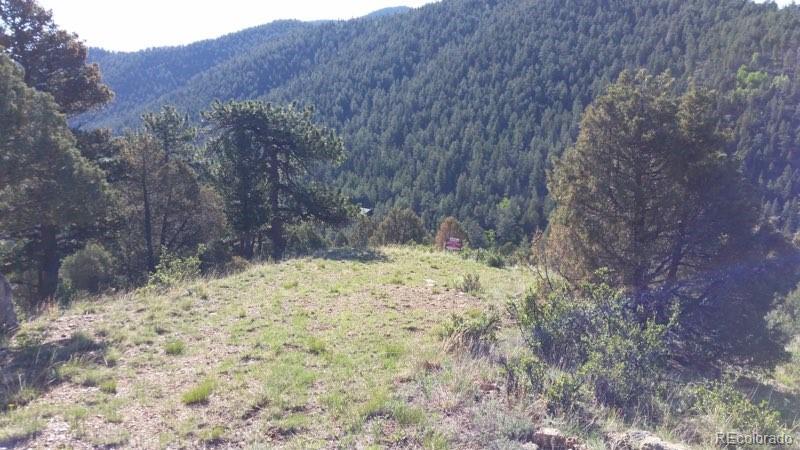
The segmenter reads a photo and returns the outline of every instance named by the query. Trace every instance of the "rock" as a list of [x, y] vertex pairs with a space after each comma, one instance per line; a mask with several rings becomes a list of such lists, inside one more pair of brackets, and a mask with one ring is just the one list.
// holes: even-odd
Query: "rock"
[[641, 442], [640, 447], [639, 445], [640, 450], [686, 450], [686, 447], [678, 444], [669, 443], [660, 439], [660, 438], [654, 436], [650, 436]]
[[532, 439], [537, 448], [543, 450], [582, 450], [586, 449], [586, 446], [582, 444], [579, 438], [575, 437], [568, 437], [555, 428], [549, 428], [542, 428], [535, 432]]
[[687, 450], [684, 446], [667, 442], [656, 436], [648, 432], [639, 430], [633, 430], [624, 433], [616, 432], [610, 432], [606, 434], [606, 442], [609, 449], [616, 450]]
[[542, 428], [534, 433], [533, 442], [540, 448], [544, 450], [558, 450], [565, 449], [567, 444], [567, 438], [559, 430], [552, 428]]
[[527, 443], [522, 444], [522, 449], [527, 450], [539, 450], [539, 446], [531, 442], [529, 442]]
[[0, 274], [0, 334], [9, 334], [17, 328], [18, 324], [12, 300], [12, 291], [10, 285], [2, 274]]

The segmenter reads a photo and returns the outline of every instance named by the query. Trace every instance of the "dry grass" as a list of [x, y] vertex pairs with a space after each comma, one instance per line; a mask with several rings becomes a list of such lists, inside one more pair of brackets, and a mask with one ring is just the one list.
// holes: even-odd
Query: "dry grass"
[[[63, 312], [54, 310], [25, 325], [7, 349], [0, 350], [0, 447], [17, 445], [35, 448], [204, 448], [218, 446], [224, 448], [519, 448], [537, 427], [548, 425], [581, 436], [590, 448], [604, 448], [601, 432], [645, 424], [623, 423], [613, 411], [594, 411], [598, 421], [593, 429], [582, 428], [566, 417], [549, 416], [539, 399], [508, 391], [500, 358], [510, 358], [523, 347], [519, 332], [502, 311], [508, 298], [522, 296], [533, 280], [525, 270], [514, 268], [497, 269], [453, 255], [419, 248], [389, 247], [377, 258], [328, 257], [292, 260], [281, 263], [249, 266], [245, 271], [224, 278], [193, 281], [161, 293], [147, 290], [75, 305]], [[470, 318], [493, 308], [501, 313], [497, 338], [479, 352], [447, 351], [440, 337], [454, 314]], [[788, 416], [797, 411], [800, 383], [795, 360], [777, 369], [776, 378]], [[654, 430], [667, 439], [689, 436], [691, 430], [674, 428]], [[461, 289], [466, 277], [480, 279], [480, 289]], [[705, 430], [715, 424], [691, 423], [692, 430]], [[798, 358], [800, 343], [792, 347]]]
[[[26, 324], [7, 352], [0, 354], [3, 364], [13, 360], [23, 367], [46, 348], [50, 359], [35, 368], [60, 374], [55, 378], [27, 380], [27, 368], [6, 372], [7, 391], [24, 400], [0, 411], [0, 445], [17, 444], [35, 447], [65, 446], [78, 448], [119, 445], [136, 448], [194, 447], [218, 444], [234, 447], [322, 448], [396, 444], [442, 448], [448, 440], [436, 431], [437, 420], [429, 411], [398, 395], [404, 382], [415, 377], [424, 361], [441, 358], [441, 346], [435, 331], [449, 315], [486, 303], [499, 303], [523, 290], [525, 273], [514, 269], [497, 270], [451, 255], [410, 248], [382, 249], [385, 258], [367, 259], [328, 258], [292, 260], [279, 264], [263, 264], [226, 278], [194, 281], [161, 293], [147, 290], [81, 304]], [[485, 285], [480, 299], [447, 286], [469, 274], [479, 274]], [[8, 387], [19, 374], [21, 385]]]

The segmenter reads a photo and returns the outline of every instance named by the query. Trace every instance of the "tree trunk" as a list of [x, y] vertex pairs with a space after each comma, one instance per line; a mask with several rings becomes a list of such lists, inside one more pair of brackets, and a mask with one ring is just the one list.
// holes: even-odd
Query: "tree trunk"
[[271, 255], [273, 259], [277, 261], [282, 259], [284, 255], [286, 247], [286, 241], [284, 237], [284, 226], [282, 218], [277, 215], [272, 218], [270, 229], [270, 238], [272, 245], [272, 250]]
[[154, 272], [156, 267], [154, 250], [153, 246], [152, 225], [152, 215], [147, 180], [146, 169], [143, 169], [141, 182], [142, 188], [144, 212], [144, 235], [146, 247], [147, 268], [150, 273]]
[[42, 301], [53, 298], [55, 295], [58, 283], [58, 275], [60, 260], [58, 252], [57, 229], [55, 226], [44, 226], [41, 232], [41, 251], [39, 273], [38, 300]]
[[286, 243], [284, 236], [284, 221], [279, 211], [280, 201], [279, 197], [280, 191], [280, 183], [279, 160], [277, 154], [273, 153], [271, 157], [271, 165], [269, 169], [269, 174], [271, 186], [270, 197], [270, 206], [272, 217], [270, 225], [270, 238], [272, 245], [271, 257], [277, 261], [282, 259], [285, 253]]
[[15, 330], [18, 326], [16, 315], [13, 304], [11, 287], [2, 274], [0, 274], [0, 335], [6, 335]]

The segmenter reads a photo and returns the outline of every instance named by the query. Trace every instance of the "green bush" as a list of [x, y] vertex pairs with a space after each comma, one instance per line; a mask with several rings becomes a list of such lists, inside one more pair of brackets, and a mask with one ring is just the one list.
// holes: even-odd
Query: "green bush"
[[413, 210], [394, 208], [388, 213], [384, 219], [378, 226], [373, 237], [373, 242], [379, 245], [392, 244], [409, 244], [413, 243], [420, 244], [426, 240], [427, 234], [422, 221]]
[[347, 244], [352, 247], [360, 249], [367, 248], [372, 240], [377, 228], [377, 225], [369, 216], [359, 215], [348, 228], [346, 235]]
[[114, 276], [114, 261], [110, 253], [102, 246], [96, 243], [89, 243], [82, 249], [71, 255], [64, 258], [59, 273], [63, 288], [69, 291], [83, 291], [91, 293], [97, 293], [107, 288], [112, 284]]
[[505, 258], [494, 250], [466, 248], [461, 252], [461, 256], [466, 259], [471, 259], [483, 263], [492, 268], [503, 268], [506, 264]]
[[479, 354], [486, 353], [497, 342], [497, 333], [500, 328], [501, 322], [499, 314], [493, 308], [487, 312], [472, 310], [468, 311], [463, 315], [453, 314], [449, 322], [445, 324], [441, 334], [443, 337], [448, 339], [448, 348], [452, 349], [458, 347], [462, 347], [467, 349], [474, 354]]
[[480, 276], [477, 274], [467, 274], [459, 285], [458, 288], [461, 292], [474, 294], [481, 291], [481, 287]]
[[800, 335], [800, 284], [796, 289], [789, 294], [779, 300], [774, 310], [769, 313], [768, 320], [771, 328], [780, 333], [785, 337], [790, 337]]
[[731, 381], [719, 381], [696, 386], [688, 388], [689, 408], [693, 413], [709, 417], [727, 432], [736, 432], [744, 434], [781, 435], [787, 431], [781, 425], [779, 413], [770, 409], [765, 401], [755, 404], [732, 385]]
[[202, 251], [202, 247], [196, 255], [184, 258], [178, 256], [167, 252], [162, 252], [161, 257], [154, 273], [150, 275], [148, 282], [150, 286], [166, 287], [175, 285], [185, 281], [199, 277], [201, 270], [201, 260], [199, 256]]
[[651, 320], [643, 320], [640, 314], [632, 309], [622, 292], [601, 284], [584, 286], [578, 293], [564, 287], [551, 290], [542, 298], [531, 292], [522, 302], [511, 305], [512, 314], [521, 328], [526, 342], [532, 353], [544, 362], [572, 374], [583, 384], [590, 386], [597, 401], [603, 404], [621, 407], [635, 406], [640, 408], [648, 406], [660, 386], [668, 352], [666, 341], [673, 324], [660, 325]]
[[506, 386], [509, 393], [514, 393], [523, 394], [529, 391], [536, 392], [542, 392], [546, 375], [546, 366], [541, 360], [534, 356], [525, 354], [527, 355], [516, 356], [506, 359], [500, 361], [502, 365], [504, 374], [506, 378]]
[[492, 252], [487, 256], [486, 260], [486, 264], [490, 267], [499, 269], [505, 267], [505, 259], [500, 255], [496, 253]]
[[178, 340], [174, 340], [166, 343], [164, 348], [167, 355], [177, 356], [178, 355], [182, 355], [185, 351], [186, 346], [185, 346], [184, 342]]
[[548, 408], [552, 413], [559, 412], [569, 412], [575, 410], [578, 406], [580, 402], [583, 383], [582, 377], [569, 373], [559, 373], [544, 390], [544, 398], [547, 400]]
[[307, 255], [319, 250], [327, 248], [330, 244], [322, 235], [319, 224], [308, 222], [304, 222], [299, 224], [288, 227], [287, 232], [287, 248], [290, 253], [297, 255]]

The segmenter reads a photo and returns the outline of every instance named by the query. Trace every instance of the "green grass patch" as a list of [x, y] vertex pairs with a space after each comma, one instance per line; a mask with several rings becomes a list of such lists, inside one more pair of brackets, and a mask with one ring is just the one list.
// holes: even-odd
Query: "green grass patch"
[[326, 343], [321, 339], [314, 337], [309, 337], [307, 341], [307, 349], [309, 353], [316, 355], [320, 355], [326, 352]]
[[181, 398], [182, 403], [189, 405], [202, 404], [207, 403], [215, 388], [215, 383], [212, 379], [207, 379], [184, 393]]
[[164, 349], [164, 350], [167, 355], [176, 356], [184, 354], [186, 349], [186, 345], [182, 341], [178, 340], [174, 340], [166, 343]]
[[111, 378], [100, 383], [99, 388], [101, 391], [107, 394], [117, 394], [117, 382]]

